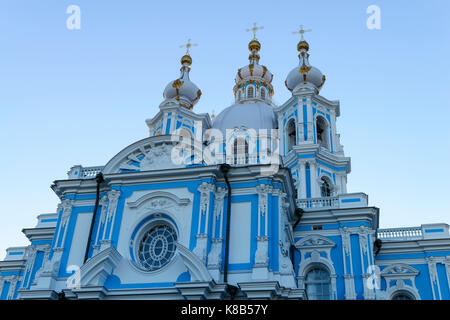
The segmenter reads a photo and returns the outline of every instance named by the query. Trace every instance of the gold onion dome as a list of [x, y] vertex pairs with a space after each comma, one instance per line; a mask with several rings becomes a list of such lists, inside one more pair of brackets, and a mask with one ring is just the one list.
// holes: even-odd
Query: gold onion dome
[[297, 45], [297, 49], [300, 53], [302, 49], [303, 50], [309, 51], [309, 45], [305, 40], [301, 40]]
[[250, 41], [248, 47], [251, 53], [252, 51], [253, 53], [253, 50], [259, 51], [261, 47], [261, 45], [259, 41], [255, 39], [254, 39]]
[[192, 59], [189, 54], [184, 55], [181, 59], [181, 64], [183, 65], [188, 64], [186, 65], [191, 66], [192, 62]]

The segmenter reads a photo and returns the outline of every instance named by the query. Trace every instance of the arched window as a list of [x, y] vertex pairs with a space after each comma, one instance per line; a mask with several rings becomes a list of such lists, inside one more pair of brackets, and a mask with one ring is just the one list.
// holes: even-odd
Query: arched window
[[326, 268], [319, 266], [315, 266], [307, 273], [305, 279], [305, 283], [307, 295], [309, 300], [331, 300], [331, 279], [330, 274]]
[[322, 116], [318, 116], [316, 119], [316, 131], [317, 143], [322, 147], [327, 148], [325, 149], [330, 149], [329, 144], [329, 138], [330, 134], [329, 130], [329, 126], [327, 122]]
[[253, 86], [249, 86], [247, 90], [247, 99], [255, 98], [254, 97], [254, 90]]
[[323, 177], [321, 179], [321, 196], [324, 197], [330, 197], [332, 194], [332, 190], [331, 183], [327, 178]]
[[266, 94], [266, 92], [265, 88], [261, 87], [260, 90], [260, 95], [261, 99], [265, 100]]
[[402, 290], [404, 291], [399, 291], [395, 292], [393, 296], [392, 295], [392, 300], [415, 300], [415, 299], [412, 294], [409, 293], [409, 292]]
[[291, 119], [288, 123], [286, 127], [287, 135], [287, 151], [289, 152], [293, 147], [296, 143], [296, 131], [295, 120], [293, 119]]
[[249, 145], [246, 139], [242, 137], [239, 137], [234, 140], [233, 144], [233, 148], [234, 164], [247, 164], [248, 162]]

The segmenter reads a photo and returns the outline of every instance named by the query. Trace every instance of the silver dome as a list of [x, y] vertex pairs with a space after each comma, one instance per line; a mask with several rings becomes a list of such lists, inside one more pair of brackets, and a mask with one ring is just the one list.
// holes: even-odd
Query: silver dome
[[218, 114], [213, 123], [212, 128], [220, 130], [225, 137], [227, 129], [241, 128], [254, 129], [258, 132], [259, 129], [277, 129], [277, 120], [272, 107], [264, 102], [246, 102], [248, 103], [234, 104], [228, 107]]

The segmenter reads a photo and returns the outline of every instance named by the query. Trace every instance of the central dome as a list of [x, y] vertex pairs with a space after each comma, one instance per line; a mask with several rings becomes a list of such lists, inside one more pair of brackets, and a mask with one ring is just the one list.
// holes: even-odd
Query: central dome
[[273, 88], [271, 83], [273, 76], [271, 72], [264, 66], [259, 64], [259, 52], [261, 45], [255, 37], [250, 41], [248, 47], [250, 51], [249, 61], [249, 65], [239, 69], [235, 81], [235, 85], [233, 89], [235, 97], [235, 103], [225, 109], [215, 117], [212, 128], [220, 130], [225, 138], [227, 129], [233, 129], [237, 128], [244, 129], [252, 129], [256, 130], [258, 135], [259, 129], [277, 129], [277, 119], [273, 110], [271, 99], [273, 92]]
[[258, 132], [259, 129], [277, 129], [277, 120], [272, 107], [264, 102], [247, 102], [245, 103], [240, 103], [231, 105], [218, 114], [213, 123], [212, 128], [220, 130], [225, 138], [227, 129], [241, 128], [254, 129]]
[[249, 60], [249, 64], [239, 69], [235, 78], [235, 85], [233, 89], [236, 103], [244, 104], [248, 102], [253, 102], [260, 101], [271, 105], [271, 98], [273, 94], [273, 87], [271, 83], [274, 75], [268, 70], [266, 66], [259, 64], [260, 57], [259, 52], [261, 45], [259, 41], [255, 38], [249, 42], [248, 47], [250, 51]]

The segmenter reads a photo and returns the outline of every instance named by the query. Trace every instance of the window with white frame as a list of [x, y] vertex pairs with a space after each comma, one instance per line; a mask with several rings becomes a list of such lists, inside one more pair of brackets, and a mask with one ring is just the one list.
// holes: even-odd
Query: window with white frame
[[249, 86], [247, 89], [247, 99], [251, 99], [254, 98], [254, 90], [253, 86]]
[[265, 100], [266, 96], [266, 91], [264, 87], [261, 87], [260, 90], [260, 96], [262, 100]]
[[329, 271], [324, 267], [318, 265], [309, 270], [305, 278], [305, 284], [307, 296], [309, 300], [331, 300], [331, 279]]
[[322, 177], [320, 181], [321, 183], [321, 196], [324, 197], [330, 197], [332, 194], [332, 185], [330, 181], [330, 180], [325, 177]]
[[166, 224], [157, 224], [148, 229], [143, 235], [139, 241], [138, 256], [140, 266], [147, 271], [154, 271], [159, 269], [168, 264], [174, 255], [176, 248], [177, 235], [174, 229], [170, 226]]
[[247, 139], [244, 138], [246, 137], [236, 137], [233, 143], [233, 148], [234, 164], [246, 164], [248, 163], [249, 151], [249, 147]]

